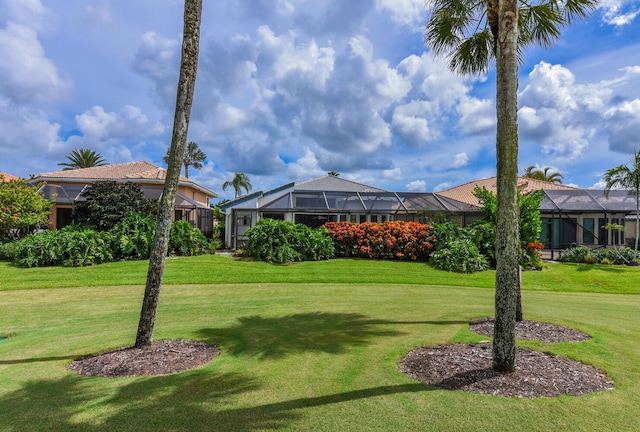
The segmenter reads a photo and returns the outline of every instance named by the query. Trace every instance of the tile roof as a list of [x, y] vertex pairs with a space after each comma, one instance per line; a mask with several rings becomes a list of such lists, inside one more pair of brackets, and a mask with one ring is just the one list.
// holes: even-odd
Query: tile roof
[[[138, 161], [125, 163], [105, 165], [87, 168], [74, 169], [43, 173], [38, 176], [39, 177], [62, 179], [82, 179], [105, 180], [132, 179], [164, 179], [166, 175], [166, 170], [148, 162], [144, 161]], [[180, 180], [189, 180], [181, 176]]]
[[14, 176], [4, 172], [0, 171], [0, 176], [2, 176], [4, 180], [5, 181], [9, 181], [14, 180], [20, 178], [18, 177]]
[[[476, 185], [480, 187], [484, 187], [491, 192], [496, 193], [496, 182], [497, 178], [495, 176], [489, 178], [472, 181], [437, 193], [440, 195], [476, 206], [480, 206], [479, 200], [472, 194]], [[518, 186], [524, 195], [537, 190], [580, 190], [582, 189], [571, 186], [522, 177], [518, 177]]]
[[[167, 170], [145, 161], [132, 162], [117, 164], [111, 164], [93, 167], [49, 172], [40, 174], [33, 179], [35, 181], [54, 181], [58, 180], [79, 181], [118, 180], [161, 182], [165, 180]], [[217, 194], [197, 184], [190, 179], [180, 175], [179, 181], [182, 185], [187, 184], [206, 193], [217, 197]]]
[[331, 175], [326, 175], [321, 177], [304, 181], [296, 184], [294, 189], [297, 191], [322, 191], [345, 192], [387, 192], [386, 190], [367, 185], [335, 176]]

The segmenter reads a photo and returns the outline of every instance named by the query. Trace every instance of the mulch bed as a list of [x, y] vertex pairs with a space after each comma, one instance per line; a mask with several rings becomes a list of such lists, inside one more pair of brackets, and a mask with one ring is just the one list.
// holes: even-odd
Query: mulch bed
[[212, 360], [220, 354], [220, 349], [216, 346], [197, 341], [185, 340], [164, 340], [151, 343], [149, 347], [141, 348], [129, 347], [121, 348], [85, 358], [73, 362], [66, 368], [85, 376], [98, 376], [110, 378], [171, 374], [196, 368]]
[[[406, 355], [400, 363], [399, 369], [408, 376], [426, 384], [449, 390], [459, 390], [492, 395], [523, 398], [552, 397], [566, 394], [578, 396], [613, 389], [613, 383], [604, 372], [592, 366], [559, 356], [544, 353], [524, 348], [516, 348], [515, 373], [502, 374], [492, 370], [492, 345], [488, 342], [472, 344], [451, 344], [417, 348]], [[576, 330], [535, 321], [524, 321], [516, 323], [516, 339], [540, 340], [546, 342], [577, 342], [589, 339], [589, 335]], [[470, 321], [470, 329], [477, 333], [488, 336], [493, 336], [493, 318], [481, 318]]]
[[[613, 389], [613, 383], [602, 370], [567, 358], [523, 348], [516, 348], [515, 373], [501, 374], [492, 370], [492, 346], [488, 341], [474, 344], [451, 344], [417, 348], [406, 355], [400, 362], [399, 369], [408, 376], [428, 385], [450, 390], [459, 390], [500, 396], [530, 398], [545, 396], [550, 397], [566, 394], [578, 396]], [[112, 378], [171, 374], [196, 368], [216, 358], [220, 353], [220, 348], [203, 342], [187, 340], [162, 340], [142, 349], [127, 347], [84, 358], [71, 363], [67, 368], [85, 376], [98, 376]], [[590, 336], [576, 330], [535, 321], [523, 321], [516, 324], [516, 337], [520, 339], [535, 339], [547, 342], [579, 341], [588, 340]], [[493, 336], [493, 319], [481, 318], [470, 321], [470, 330], [488, 336]]]

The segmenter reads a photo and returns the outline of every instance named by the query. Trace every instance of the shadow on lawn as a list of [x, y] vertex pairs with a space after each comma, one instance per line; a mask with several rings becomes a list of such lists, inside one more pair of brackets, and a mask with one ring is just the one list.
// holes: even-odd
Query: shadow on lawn
[[296, 422], [313, 421], [313, 413], [302, 411], [314, 407], [363, 399], [397, 394], [429, 391], [430, 387], [420, 384], [408, 384], [385, 386], [350, 391], [337, 394], [297, 399], [260, 405], [237, 408], [236, 396], [259, 389], [259, 385], [249, 377], [239, 374], [216, 375], [209, 371], [199, 371], [165, 376], [112, 380], [101, 378], [86, 378], [71, 374], [56, 380], [37, 380], [24, 383], [21, 389], [0, 396], [0, 424], [5, 432], [59, 430], [69, 431], [120, 430], [153, 431], [162, 430], [207, 431], [211, 430], [234, 431], [245, 431], [294, 428]]
[[234, 355], [257, 356], [262, 359], [276, 359], [287, 355], [309, 351], [325, 352], [335, 354], [346, 352], [349, 347], [366, 345], [372, 338], [396, 336], [404, 333], [380, 327], [394, 322], [370, 319], [360, 314], [314, 312], [277, 317], [248, 316], [239, 318], [237, 325], [226, 328], [209, 328], [200, 330], [197, 335], [209, 343], [217, 345], [224, 351]]

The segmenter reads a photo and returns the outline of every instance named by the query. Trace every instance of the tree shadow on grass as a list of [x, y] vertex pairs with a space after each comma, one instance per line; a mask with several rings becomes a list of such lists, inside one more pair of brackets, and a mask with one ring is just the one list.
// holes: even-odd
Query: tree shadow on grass
[[393, 322], [370, 319], [365, 316], [357, 314], [312, 312], [278, 317], [247, 316], [238, 319], [238, 324], [227, 328], [211, 328], [203, 329], [198, 332], [199, 337], [209, 343], [217, 345], [224, 351], [237, 356], [257, 356], [262, 359], [277, 359], [287, 355], [311, 351], [339, 354], [347, 351], [349, 347], [367, 345], [373, 338], [397, 336], [404, 333], [379, 327]]
[[242, 394], [259, 389], [259, 385], [246, 375], [238, 374], [216, 375], [207, 370], [173, 375], [116, 380], [109, 380], [102, 378], [86, 378], [70, 375], [54, 380], [37, 380], [25, 382], [21, 388], [0, 397], [0, 424], [5, 432], [58, 430], [65, 431], [125, 430], [136, 431], [246, 431], [294, 428], [296, 422], [312, 420], [312, 413], [304, 411], [313, 407], [396, 394], [429, 391], [429, 387], [422, 384], [402, 384], [355, 390], [336, 394], [289, 400], [260, 405], [242, 406], [235, 400]]
[[576, 269], [579, 272], [583, 272], [595, 270], [595, 269], [607, 272], [614, 273], [620, 273], [624, 272], [624, 267], [611, 265], [611, 266], [600, 265], [588, 264], [577, 264]]

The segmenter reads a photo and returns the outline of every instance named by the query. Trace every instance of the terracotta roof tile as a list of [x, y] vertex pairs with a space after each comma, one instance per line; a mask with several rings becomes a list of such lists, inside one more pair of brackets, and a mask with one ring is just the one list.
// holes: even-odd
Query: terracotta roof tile
[[[152, 181], [163, 180], [166, 178], [166, 170], [146, 161], [131, 162], [118, 164], [112, 164], [88, 168], [65, 170], [43, 173], [35, 177], [34, 180], [57, 181], [79, 181], [88, 180], [92, 181], [105, 180], [148, 180]], [[179, 180], [182, 184], [187, 183], [204, 192], [217, 197], [217, 194], [198, 185], [190, 179], [181, 175]]]
[[4, 181], [9, 181], [14, 180], [20, 178], [15, 176], [14, 176], [4, 172], [0, 171], [0, 177], [1, 175], [4, 179]]
[[[496, 193], [496, 176], [488, 178], [473, 181], [437, 193], [440, 195], [470, 204], [478, 206], [480, 205], [479, 201], [473, 194], [476, 185], [480, 187], [484, 187], [491, 192]], [[525, 195], [537, 190], [579, 190], [580, 188], [523, 177], [518, 177], [518, 186]]]

